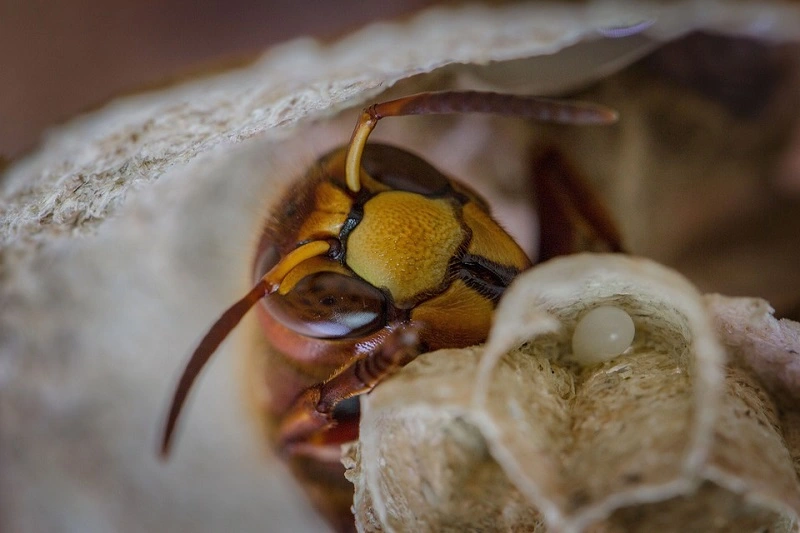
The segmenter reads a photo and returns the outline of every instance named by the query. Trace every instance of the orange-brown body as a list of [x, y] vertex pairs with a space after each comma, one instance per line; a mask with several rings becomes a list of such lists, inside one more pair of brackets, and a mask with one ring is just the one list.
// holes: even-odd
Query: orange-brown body
[[[346, 187], [344, 172], [345, 147], [322, 158], [308, 174], [290, 189], [265, 225], [253, 275], [256, 281], [289, 252], [308, 240], [332, 240], [343, 247], [330, 256], [316, 257], [298, 265], [285, 277], [278, 293], [266, 297], [257, 306], [257, 315], [269, 345], [263, 354], [265, 374], [260, 385], [267, 389], [265, 408], [268, 426], [280, 452], [285, 445], [280, 426], [302, 392], [330, 378], [338, 371], [380, 349], [397, 328], [414, 323], [417, 339], [416, 352], [477, 344], [485, 340], [497, 300], [514, 276], [531, 265], [527, 256], [489, 215], [486, 203], [471, 190], [446, 177], [418, 157], [397, 148], [381, 145], [367, 145], [362, 160], [361, 190], [355, 194]], [[292, 308], [289, 318], [273, 300], [285, 299], [305, 276], [320, 272], [340, 273], [376, 287], [384, 297], [384, 314], [375, 330], [349, 338], [314, 338], [291, 324], [299, 309]], [[338, 524], [353, 523], [348, 506], [353, 493], [338, 459], [338, 445], [356, 436], [357, 418], [333, 414], [339, 426], [336, 430], [318, 432], [288, 454], [290, 465], [322, 511]], [[328, 293], [298, 295], [309, 304], [299, 312], [311, 315]]]

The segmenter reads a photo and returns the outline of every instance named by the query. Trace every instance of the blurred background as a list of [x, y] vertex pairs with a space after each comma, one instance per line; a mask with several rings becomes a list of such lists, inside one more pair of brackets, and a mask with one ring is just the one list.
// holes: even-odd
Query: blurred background
[[74, 0], [70, 2], [53, 2], [45, 0], [0, 0], [0, 160], [12, 160], [34, 147], [47, 127], [87, 110], [98, 107], [116, 95], [153, 87], [180, 78], [230, 66], [253, 58], [270, 45], [304, 35], [332, 39], [376, 20], [403, 16], [434, 2], [430, 0], [388, 0], [375, 3], [344, 0], [337, 2], [232, 0]]

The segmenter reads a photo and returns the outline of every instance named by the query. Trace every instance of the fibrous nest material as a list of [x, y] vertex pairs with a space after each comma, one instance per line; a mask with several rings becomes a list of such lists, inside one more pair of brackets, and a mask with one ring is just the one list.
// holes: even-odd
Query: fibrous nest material
[[[675, 272], [645, 259], [587, 254], [553, 260], [519, 277], [501, 304], [486, 347], [426, 354], [364, 400], [360, 442], [349, 449], [344, 461], [356, 489], [356, 520], [363, 531], [510, 531], [794, 531], [800, 509], [796, 430], [797, 397], [781, 402], [773, 396], [779, 385], [761, 382], [745, 361], [791, 357], [800, 328], [795, 322], [774, 320], [763, 301], [704, 296]], [[571, 336], [579, 317], [599, 305], [615, 305], [631, 315], [637, 330], [630, 350], [602, 363], [581, 364], [571, 353]], [[749, 313], [730, 311], [749, 307]]]

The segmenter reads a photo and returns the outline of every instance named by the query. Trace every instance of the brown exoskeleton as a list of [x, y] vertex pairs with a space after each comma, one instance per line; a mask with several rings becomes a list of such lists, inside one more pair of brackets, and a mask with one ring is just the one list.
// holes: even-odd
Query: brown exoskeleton
[[[591, 104], [479, 92], [424, 93], [370, 106], [363, 112], [349, 144], [322, 157], [288, 192], [268, 219], [256, 255], [253, 289], [221, 315], [194, 351], [176, 389], [163, 436], [162, 454], [168, 453], [177, 418], [193, 382], [216, 348], [253, 306], [270, 344], [266, 354], [264, 381], [270, 392], [267, 409], [275, 444], [322, 513], [340, 530], [353, 529], [352, 486], [344, 479], [339, 457], [339, 445], [358, 436], [358, 408], [346, 400], [366, 392], [424, 351], [478, 344], [485, 341], [497, 302], [516, 275], [532, 265], [527, 255], [490, 215], [487, 203], [469, 188], [448, 177], [416, 155], [395, 147], [365, 142], [381, 117], [415, 114], [482, 112], [570, 124], [606, 124], [617, 120], [614, 111]], [[536, 181], [541, 211], [542, 242], [540, 260], [574, 250], [574, 233], [581, 227], [612, 250], [620, 250], [619, 237], [608, 214], [581, 183], [568, 174], [560, 177], [540, 172]]]

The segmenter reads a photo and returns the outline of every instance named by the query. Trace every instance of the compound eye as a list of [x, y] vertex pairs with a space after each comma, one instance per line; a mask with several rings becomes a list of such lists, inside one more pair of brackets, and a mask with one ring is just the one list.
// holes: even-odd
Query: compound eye
[[396, 190], [411, 192], [427, 196], [443, 196], [450, 192], [449, 180], [438, 170], [421, 158], [409, 152], [392, 146], [380, 144], [367, 144], [363, 154], [361, 164], [366, 173], [376, 180]]
[[304, 336], [323, 339], [339, 339], [360, 337], [378, 330], [386, 324], [386, 298], [381, 291], [356, 277], [334, 272], [319, 272], [304, 277], [285, 296], [275, 293], [264, 297], [267, 308], [276, 320], [288, 328]]

